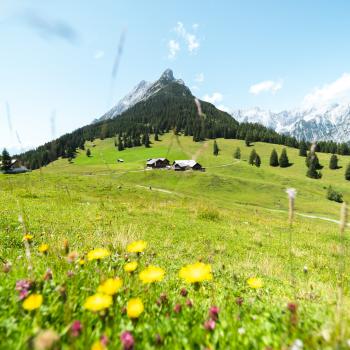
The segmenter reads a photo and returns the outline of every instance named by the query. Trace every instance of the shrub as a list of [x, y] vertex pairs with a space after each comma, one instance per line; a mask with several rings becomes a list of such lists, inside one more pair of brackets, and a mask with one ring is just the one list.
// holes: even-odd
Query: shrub
[[327, 199], [333, 201], [340, 203], [344, 202], [343, 201], [343, 197], [342, 193], [338, 192], [331, 187], [333, 186], [329, 186], [328, 190], [327, 191]]

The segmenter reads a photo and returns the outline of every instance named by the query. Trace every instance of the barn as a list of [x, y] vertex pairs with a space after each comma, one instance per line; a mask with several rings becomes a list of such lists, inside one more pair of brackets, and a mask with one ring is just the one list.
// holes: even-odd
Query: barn
[[[24, 173], [29, 171], [26, 167], [22, 166], [21, 165], [18, 160], [14, 159], [12, 159], [11, 162], [10, 169], [9, 169], [5, 172], [8, 174], [13, 174]], [[0, 170], [2, 166], [2, 161], [0, 161]]]
[[172, 165], [174, 170], [176, 171], [195, 170], [204, 171], [205, 169], [199, 163], [194, 160], [175, 160]]
[[165, 168], [169, 166], [170, 164], [169, 160], [165, 158], [150, 158], [152, 159], [148, 159], [146, 165], [147, 167], [157, 169], [161, 168]]

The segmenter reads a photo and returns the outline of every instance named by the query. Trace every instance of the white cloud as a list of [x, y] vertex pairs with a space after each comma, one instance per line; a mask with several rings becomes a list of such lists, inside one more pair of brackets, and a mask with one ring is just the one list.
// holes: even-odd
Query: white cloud
[[222, 94], [218, 92], [215, 92], [211, 95], [209, 95], [207, 94], [202, 97], [203, 100], [210, 103], [215, 104], [219, 102], [222, 102], [223, 98], [223, 96]]
[[219, 110], [229, 113], [233, 112], [231, 111], [233, 110], [229, 107], [221, 104], [216, 106]]
[[94, 59], [98, 60], [99, 59], [103, 58], [105, 54], [105, 52], [101, 50], [97, 50], [99, 51], [96, 51], [94, 55]]
[[198, 23], [194, 23], [192, 26], [192, 28], [195, 32], [199, 27], [199, 24]]
[[[196, 53], [200, 47], [200, 43], [198, 39], [195, 34], [191, 33], [188, 32], [184, 26], [182, 22], [177, 22], [177, 24], [174, 29], [178, 36], [182, 38], [186, 43], [189, 52], [192, 53]], [[198, 28], [198, 24], [197, 27], [195, 28]]]
[[195, 82], [199, 83], [203, 83], [204, 81], [204, 74], [202, 73], [198, 73], [200, 74], [197, 74], [194, 80]]
[[331, 103], [338, 102], [350, 102], [350, 73], [344, 73], [341, 77], [330, 83], [316, 88], [310, 93], [305, 96], [303, 102], [304, 107], [309, 107], [319, 106]]
[[263, 92], [270, 92], [273, 94], [274, 94], [279, 90], [281, 89], [283, 85], [281, 81], [277, 82], [277, 81], [268, 80], [253, 85], [250, 87], [249, 92], [255, 95], [257, 95]]
[[180, 45], [177, 41], [173, 40], [170, 40], [168, 43], [168, 51], [169, 49], [168, 57], [169, 59], [173, 59], [175, 58], [177, 54], [180, 49]]

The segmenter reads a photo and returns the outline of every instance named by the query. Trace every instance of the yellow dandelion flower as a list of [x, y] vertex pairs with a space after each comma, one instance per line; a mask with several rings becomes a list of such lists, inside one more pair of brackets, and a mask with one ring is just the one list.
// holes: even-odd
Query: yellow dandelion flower
[[22, 305], [25, 310], [30, 311], [40, 308], [43, 302], [43, 296], [39, 294], [31, 294], [25, 299]]
[[84, 265], [85, 264], [85, 260], [82, 258], [80, 258], [79, 261], [79, 265]]
[[179, 277], [186, 281], [188, 283], [197, 283], [205, 281], [209, 281], [213, 279], [211, 268], [211, 266], [207, 264], [205, 264], [201, 262], [195, 262], [197, 263], [187, 265], [187, 266], [182, 267], [179, 273]]
[[146, 248], [148, 243], [142, 240], [138, 240], [131, 243], [127, 246], [127, 251], [131, 253], [139, 253], [143, 252]]
[[96, 341], [96, 343], [95, 341], [91, 347], [91, 350], [105, 350], [107, 349], [105, 345], [103, 345], [100, 341]]
[[250, 285], [248, 286], [254, 289], [258, 289], [263, 287], [263, 283], [262, 279], [254, 277], [252, 277], [247, 280], [247, 284]]
[[105, 258], [109, 256], [110, 254], [109, 250], [108, 250], [105, 248], [97, 248], [95, 249], [90, 251], [87, 255], [87, 257], [89, 261], [94, 260], [100, 260]]
[[139, 298], [133, 298], [129, 300], [127, 304], [127, 314], [129, 318], [138, 318], [144, 310], [144, 306], [142, 300]]
[[132, 272], [136, 270], [138, 266], [138, 263], [135, 261], [131, 261], [133, 262], [126, 263], [124, 266], [124, 271], [131, 273]]
[[49, 245], [47, 244], [43, 244], [45, 243], [41, 244], [38, 248], [38, 251], [41, 253], [47, 253], [48, 249], [49, 249]]
[[101, 293], [108, 295], [113, 295], [117, 293], [121, 288], [123, 284], [123, 282], [121, 278], [117, 277], [115, 278], [110, 278], [106, 280], [101, 284], [100, 285], [97, 290], [100, 294]]
[[139, 274], [139, 279], [144, 283], [152, 283], [158, 281], [162, 281], [164, 277], [165, 272], [166, 271], [161, 268], [156, 266], [149, 266]]
[[33, 235], [32, 235], [28, 233], [23, 236], [23, 241], [28, 241], [28, 242], [32, 240], [33, 239]]
[[96, 312], [101, 311], [111, 306], [112, 304], [112, 298], [110, 295], [100, 294], [102, 293], [97, 293], [87, 298], [83, 306], [85, 309]]

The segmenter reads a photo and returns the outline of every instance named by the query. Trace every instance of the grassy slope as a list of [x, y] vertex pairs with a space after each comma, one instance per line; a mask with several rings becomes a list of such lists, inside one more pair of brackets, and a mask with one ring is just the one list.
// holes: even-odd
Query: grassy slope
[[[330, 183], [349, 196], [348, 184], [343, 179], [344, 170], [332, 171], [325, 169], [323, 180], [306, 179], [304, 160], [297, 156], [297, 150], [287, 150], [294, 165], [287, 169], [272, 169], [267, 164], [272, 145], [256, 143], [255, 147], [262, 159], [262, 168], [250, 167], [245, 161], [250, 151], [240, 140], [217, 140], [222, 151], [219, 157], [212, 156], [212, 141], [197, 145], [188, 138], [180, 137], [180, 146], [172, 136], [166, 135], [150, 149], [141, 148], [115, 152], [112, 140], [95, 141], [91, 159], [82, 154], [70, 165], [62, 159], [42, 170], [25, 175], [0, 177], [0, 224], [1, 256], [12, 261], [14, 269], [0, 281], [0, 334], [7, 335], [0, 347], [15, 348], [15, 344], [24, 348], [29, 336], [36, 332], [32, 317], [23, 313], [14, 290], [15, 281], [27, 276], [20, 227], [17, 220], [19, 212], [24, 216], [28, 229], [34, 236], [32, 247], [35, 280], [40, 280], [48, 266], [54, 271], [54, 281], [44, 287], [45, 305], [35, 319], [42, 328], [53, 328], [60, 332], [75, 319], [81, 320], [86, 328], [85, 336], [75, 342], [77, 349], [84, 349], [105, 332], [110, 338], [114, 348], [118, 348], [120, 331], [131, 329], [141, 349], [154, 348], [154, 334], [159, 333], [164, 339], [166, 348], [253, 348], [260, 349], [270, 345], [275, 349], [289, 345], [297, 338], [303, 339], [306, 348], [333, 348], [335, 341], [334, 314], [336, 277], [338, 272], [337, 251], [338, 243], [337, 226], [327, 222], [297, 217], [291, 237], [285, 214], [270, 212], [263, 208], [288, 208], [284, 188], [292, 186], [298, 188], [297, 211], [323, 214], [337, 219], [340, 205], [325, 200], [325, 189]], [[147, 292], [139, 288], [137, 283], [128, 280], [121, 269], [126, 243], [141, 237], [149, 242], [149, 248], [140, 264], [155, 263], [167, 270], [166, 280], [154, 286]], [[131, 288], [123, 292], [116, 303], [114, 322], [104, 329], [97, 317], [81, 309], [84, 299], [95, 290], [101, 276], [110, 276], [116, 274], [122, 276]], [[176, 278], [179, 267], [199, 259], [212, 264], [214, 272], [214, 281], [198, 292], [191, 288], [189, 296], [196, 306], [177, 315], [173, 314], [172, 307], [176, 302], [185, 303], [178, 290], [185, 285]], [[62, 257], [62, 242], [67, 237], [72, 249], [82, 254], [97, 246], [107, 246], [123, 255], [99, 266], [100, 273], [96, 275], [96, 267], [90, 263], [83, 269], [67, 263]], [[177, 173], [170, 171], [142, 171], [145, 159], [154, 156], [166, 156], [170, 159], [189, 158], [199, 150], [198, 161], [208, 169], [205, 173]], [[127, 298], [136, 294], [144, 299], [146, 311], [137, 325], [133, 325], [120, 311]], [[207, 316], [207, 308], [216, 303], [221, 307], [220, 322], [214, 333], [210, 335], [201, 327]], [[288, 301], [299, 301], [299, 325], [291, 327], [285, 306]], [[248, 289], [245, 282], [249, 276], [261, 276], [264, 281], [264, 288], [258, 292]], [[160, 310], [153, 305], [161, 292], [168, 293], [170, 305]], [[232, 154], [238, 144], [242, 149], [243, 161], [226, 167], [217, 166], [233, 163]], [[47, 257], [37, 254], [37, 246], [43, 242], [49, 243], [51, 249]], [[54, 288], [64, 285], [67, 291], [67, 301], [63, 304]], [[163, 193], [138, 187], [149, 185], [176, 193]], [[235, 304], [236, 296], [245, 298], [242, 308]], [[329, 155], [320, 155], [321, 164], [328, 164]], [[70, 341], [66, 334], [61, 339], [66, 349]], [[330, 341], [325, 340], [320, 331], [331, 333]], [[294, 288], [290, 286], [291, 270], [295, 280]], [[69, 279], [66, 273], [72, 269], [76, 275]], [[116, 165], [115, 160], [120, 157], [126, 161]], [[247, 333], [239, 335], [237, 330], [243, 327]], [[308, 274], [302, 273], [305, 265], [310, 269]], [[342, 156], [342, 166], [349, 161]], [[346, 265], [346, 276], [350, 270]]]

